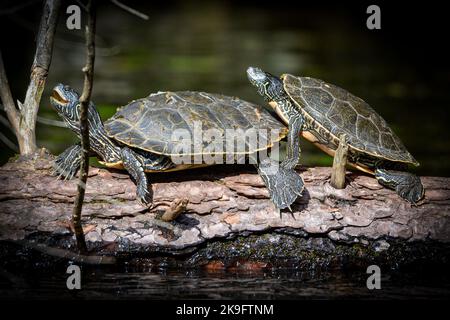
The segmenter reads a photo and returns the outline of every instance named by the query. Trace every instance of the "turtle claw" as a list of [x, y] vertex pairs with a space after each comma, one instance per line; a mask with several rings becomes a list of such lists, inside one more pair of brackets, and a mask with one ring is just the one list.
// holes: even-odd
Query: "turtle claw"
[[80, 166], [81, 162], [81, 146], [78, 144], [72, 146], [67, 149], [62, 153], [55, 159], [53, 168], [52, 175], [58, 175], [56, 179], [61, 179], [68, 180], [72, 179], [78, 170]]
[[56, 174], [58, 174], [57, 179], [61, 179], [65, 181], [68, 180], [69, 180], [73, 177], [74, 173], [73, 170], [69, 170], [71, 169], [68, 164], [64, 167], [58, 164], [55, 165], [54, 172]]
[[57, 178], [59, 181], [64, 174], [64, 172], [62, 169], [60, 173]]
[[70, 180], [75, 176], [75, 172], [72, 171], [69, 178], [67, 179]]
[[266, 159], [260, 163], [258, 170], [263, 180], [269, 191], [270, 197], [273, 202], [278, 209], [288, 208], [292, 212], [291, 206], [297, 198], [302, 192], [304, 187], [304, 183], [302, 178], [295, 170], [286, 168], [280, 165], [276, 171], [273, 170], [273, 165], [272, 160]]
[[146, 186], [138, 186], [137, 192], [136, 193], [136, 197], [139, 202], [144, 206], [148, 206], [151, 202], [151, 195]]
[[300, 198], [303, 194], [303, 187], [300, 191], [296, 190], [293, 192], [298, 195], [296, 196], [300, 196]]

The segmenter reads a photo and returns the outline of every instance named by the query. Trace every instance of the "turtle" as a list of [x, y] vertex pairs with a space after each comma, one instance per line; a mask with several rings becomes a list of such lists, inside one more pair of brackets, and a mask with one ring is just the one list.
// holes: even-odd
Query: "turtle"
[[393, 131], [382, 117], [364, 100], [337, 86], [311, 77], [301, 77], [287, 74], [277, 77], [256, 67], [248, 67], [247, 76], [251, 84], [256, 87], [258, 93], [266, 100], [276, 113], [289, 127], [290, 132], [288, 136], [288, 152], [291, 156], [292, 166], [298, 162], [300, 155], [300, 148], [299, 143], [300, 135], [333, 157], [341, 137], [345, 137], [348, 147], [348, 163], [353, 167], [374, 176], [380, 184], [393, 190], [405, 200], [415, 205], [424, 195], [424, 189], [419, 177], [407, 171], [408, 165], [419, 166], [418, 162], [408, 151], [400, 139]]
[[[252, 160], [269, 191], [270, 198], [278, 210], [288, 208], [302, 193], [304, 184], [300, 175], [292, 169], [283, 167], [273, 158], [263, 155], [288, 134], [288, 130], [284, 124], [274, 118], [265, 108], [238, 98], [217, 94], [192, 91], [184, 91], [172, 92], [168, 91], [151, 94], [145, 98], [134, 100], [119, 109], [104, 124], [92, 100], [88, 106], [89, 140], [91, 154], [99, 158], [101, 164], [107, 167], [127, 170], [137, 185], [136, 194], [138, 200], [145, 206], [151, 202], [147, 172], [167, 172], [204, 166], [217, 163], [211, 160], [220, 158], [228, 163], [245, 163], [242, 159]], [[80, 107], [79, 94], [68, 85], [58, 84], [53, 90], [50, 98], [51, 104], [70, 129], [80, 137], [79, 111]], [[74, 177], [81, 164], [81, 145], [78, 143], [69, 147], [55, 159], [55, 171], [61, 178], [68, 179]], [[203, 133], [214, 132], [227, 143], [233, 142], [223, 150], [219, 148], [207, 148], [212, 145], [207, 140], [194, 143], [197, 128]], [[245, 134], [252, 130], [259, 133], [258, 144], [250, 143]], [[174, 138], [174, 134], [191, 134], [194, 133], [194, 139], [183, 140]], [[236, 141], [224, 135], [236, 131], [241, 140]]]

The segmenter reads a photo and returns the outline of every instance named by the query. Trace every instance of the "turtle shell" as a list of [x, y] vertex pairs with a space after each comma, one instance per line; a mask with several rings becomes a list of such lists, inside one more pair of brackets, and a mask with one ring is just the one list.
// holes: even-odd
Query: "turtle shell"
[[[174, 138], [174, 133], [189, 134], [190, 145], [183, 149], [183, 155], [209, 154], [210, 141], [204, 136], [199, 138], [203, 148], [198, 149], [198, 133], [200, 128], [202, 133], [212, 132], [215, 138], [220, 137], [226, 144], [227, 129], [237, 130], [238, 138], [242, 138], [246, 130], [255, 128], [259, 139], [257, 143], [251, 143], [250, 139], [245, 139], [245, 148], [234, 143], [233, 154], [249, 154], [272, 147], [273, 143], [282, 139], [287, 135], [288, 129], [280, 122], [275, 119], [262, 107], [237, 98], [216, 94], [201, 92], [185, 91], [181, 92], [159, 92], [142, 99], [136, 100], [123, 107], [119, 108], [116, 114], [105, 122], [105, 128], [108, 135], [126, 145], [159, 154], [174, 156], [180, 154], [180, 140]], [[224, 154], [231, 152], [224, 146], [222, 152], [210, 152], [216, 154]]]
[[341, 134], [346, 134], [347, 142], [350, 147], [360, 152], [366, 153], [379, 158], [418, 165], [420, 165], [407, 150], [401, 141], [388, 125], [384, 119], [362, 99], [337, 86], [325, 82], [321, 80], [308, 77], [301, 77], [285, 74], [282, 78], [285, 90], [293, 102], [304, 111], [303, 112], [338, 140]]

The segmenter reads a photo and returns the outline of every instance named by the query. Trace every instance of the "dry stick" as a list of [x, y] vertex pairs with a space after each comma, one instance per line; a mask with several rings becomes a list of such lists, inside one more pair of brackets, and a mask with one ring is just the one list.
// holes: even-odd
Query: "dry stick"
[[345, 134], [341, 134], [339, 145], [336, 151], [334, 156], [332, 172], [331, 177], [331, 184], [335, 189], [341, 189], [345, 188], [345, 179], [347, 159], [348, 147]]
[[13, 128], [18, 141], [21, 154], [32, 154], [36, 149], [35, 132], [36, 120], [39, 106], [51, 61], [53, 45], [53, 41], [57, 23], [61, 1], [59, 0], [47, 0], [44, 5], [38, 33], [35, 56], [31, 70], [30, 82], [26, 93], [25, 100], [23, 104], [18, 101], [16, 106], [10, 90], [2, 58], [0, 53], [0, 95], [4, 105], [9, 120]]
[[[48, 125], [53, 126], [65, 128], [69, 127], [68, 126], [64, 121], [61, 121], [48, 118], [39, 116], [37, 116], [37, 122]], [[0, 122], [6, 127], [10, 130], [15, 130], [11, 127], [10, 123], [1, 116], [0, 117]], [[0, 103], [0, 111], [4, 111], [5, 107]]]
[[17, 137], [21, 154], [32, 154], [36, 149], [35, 131], [37, 115], [41, 98], [43, 92], [51, 61], [52, 55], [54, 34], [55, 34], [61, 1], [59, 0], [47, 0], [44, 6], [38, 34], [37, 41], [36, 50], [33, 63], [31, 70], [30, 82], [26, 94], [24, 104], [17, 103], [22, 116], [19, 122], [19, 133]]
[[65, 259], [72, 261], [76, 263], [94, 265], [109, 265], [116, 264], [117, 262], [116, 258], [112, 256], [103, 256], [105, 255], [98, 256], [88, 255], [76, 254], [69, 250], [58, 248], [50, 247], [40, 243], [32, 243], [29, 241], [14, 240], [16, 241], [7, 241], [14, 244], [18, 244], [23, 246], [40, 252], [47, 255], [54, 257]]
[[171, 204], [169, 208], [165, 211], [161, 217], [161, 221], [169, 222], [174, 220], [182, 213], [186, 210], [186, 207], [188, 203], [188, 199], [175, 199]]
[[88, 108], [90, 101], [93, 83], [93, 77], [95, 54], [95, 38], [96, 16], [96, 12], [95, 8], [92, 4], [92, 0], [90, 0], [87, 5], [88, 15], [88, 23], [86, 27], [86, 50], [87, 48], [86, 64], [83, 70], [85, 75], [84, 80], [84, 85], [82, 94], [80, 98], [80, 124], [82, 155], [82, 159], [79, 182], [77, 189], [78, 192], [75, 201], [75, 205], [72, 216], [72, 222], [74, 226], [78, 249], [82, 252], [87, 252], [87, 248], [81, 221], [81, 214], [85, 191], [89, 168], [89, 132], [87, 116], [88, 116]]
[[112, 3], [118, 7], [140, 18], [144, 20], [148, 20], [149, 18], [149, 16], [145, 14], [122, 3], [117, 0], [111, 0]]
[[16, 108], [10, 89], [4, 65], [1, 50], [0, 53], [0, 94], [4, 107], [6, 113], [9, 121], [17, 137], [19, 130], [19, 126], [20, 114]]

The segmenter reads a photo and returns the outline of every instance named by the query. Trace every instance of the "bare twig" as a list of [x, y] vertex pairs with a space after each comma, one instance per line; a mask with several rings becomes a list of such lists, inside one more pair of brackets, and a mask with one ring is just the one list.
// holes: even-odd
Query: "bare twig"
[[62, 121], [51, 119], [39, 116], [37, 118], [37, 122], [44, 124], [59, 127], [66, 128], [68, 127], [66, 123]]
[[2, 101], [9, 121], [13, 128], [16, 133], [19, 131], [19, 123], [20, 115], [15, 105], [14, 100], [11, 93], [9, 84], [4, 65], [1, 50], [0, 53], [0, 96]]
[[84, 85], [82, 94], [80, 98], [80, 125], [82, 153], [82, 161], [76, 199], [72, 217], [78, 247], [81, 252], [86, 252], [87, 250], [83, 229], [81, 223], [81, 214], [85, 191], [89, 168], [89, 141], [88, 112], [93, 83], [93, 76], [95, 56], [95, 40], [96, 18], [96, 10], [93, 4], [92, 0], [89, 0], [87, 7], [88, 13], [88, 23], [86, 27], [86, 47], [87, 49], [86, 64], [83, 70], [85, 75], [84, 80]]
[[161, 217], [161, 221], [169, 222], [174, 220], [182, 213], [186, 210], [186, 207], [188, 203], [188, 199], [175, 199], [171, 204], [170, 206], [164, 213]]
[[36, 120], [41, 98], [51, 61], [53, 45], [53, 41], [57, 23], [61, 1], [59, 0], [47, 0], [44, 5], [42, 16], [40, 23], [35, 54], [33, 64], [31, 70], [30, 82], [26, 93], [25, 100], [23, 104], [18, 101], [16, 105], [12, 96], [10, 90], [1, 56], [0, 57], [0, 93], [9, 120], [15, 132], [18, 141], [21, 154], [32, 154], [36, 149], [35, 132]]
[[7, 128], [11, 130], [13, 130], [10, 123], [9, 122], [5, 117], [2, 116], [4, 115], [0, 115], [0, 123], [4, 125]]
[[145, 14], [122, 3], [117, 0], [111, 0], [112, 3], [118, 7], [140, 18], [144, 20], [149, 20], [149, 16]]
[[[48, 125], [59, 127], [67, 128], [67, 124], [65, 122], [57, 120], [46, 118], [41, 116], [37, 116], [37, 122]], [[11, 126], [10, 122], [0, 115], [0, 122], [14, 132], [14, 130]], [[5, 110], [4, 106], [1, 103], [0, 105], [0, 111], [1, 111]]]
[[15, 152], [17, 152], [19, 151], [15, 143], [14, 143], [7, 137], [1, 132], [0, 133], [0, 141], [1, 141], [9, 148]]
[[17, 240], [19, 241], [10, 241], [11, 243], [18, 244], [23, 246], [40, 252], [47, 255], [54, 257], [70, 260], [77, 263], [89, 265], [109, 265], [116, 264], [117, 262], [116, 258], [111, 256], [97, 256], [85, 255], [77, 254], [68, 250], [59, 248], [51, 247], [38, 243], [34, 243], [23, 241]]
[[88, 9], [86, 5], [80, 0], [76, 0], [77, 3], [87, 14], [88, 10]]

